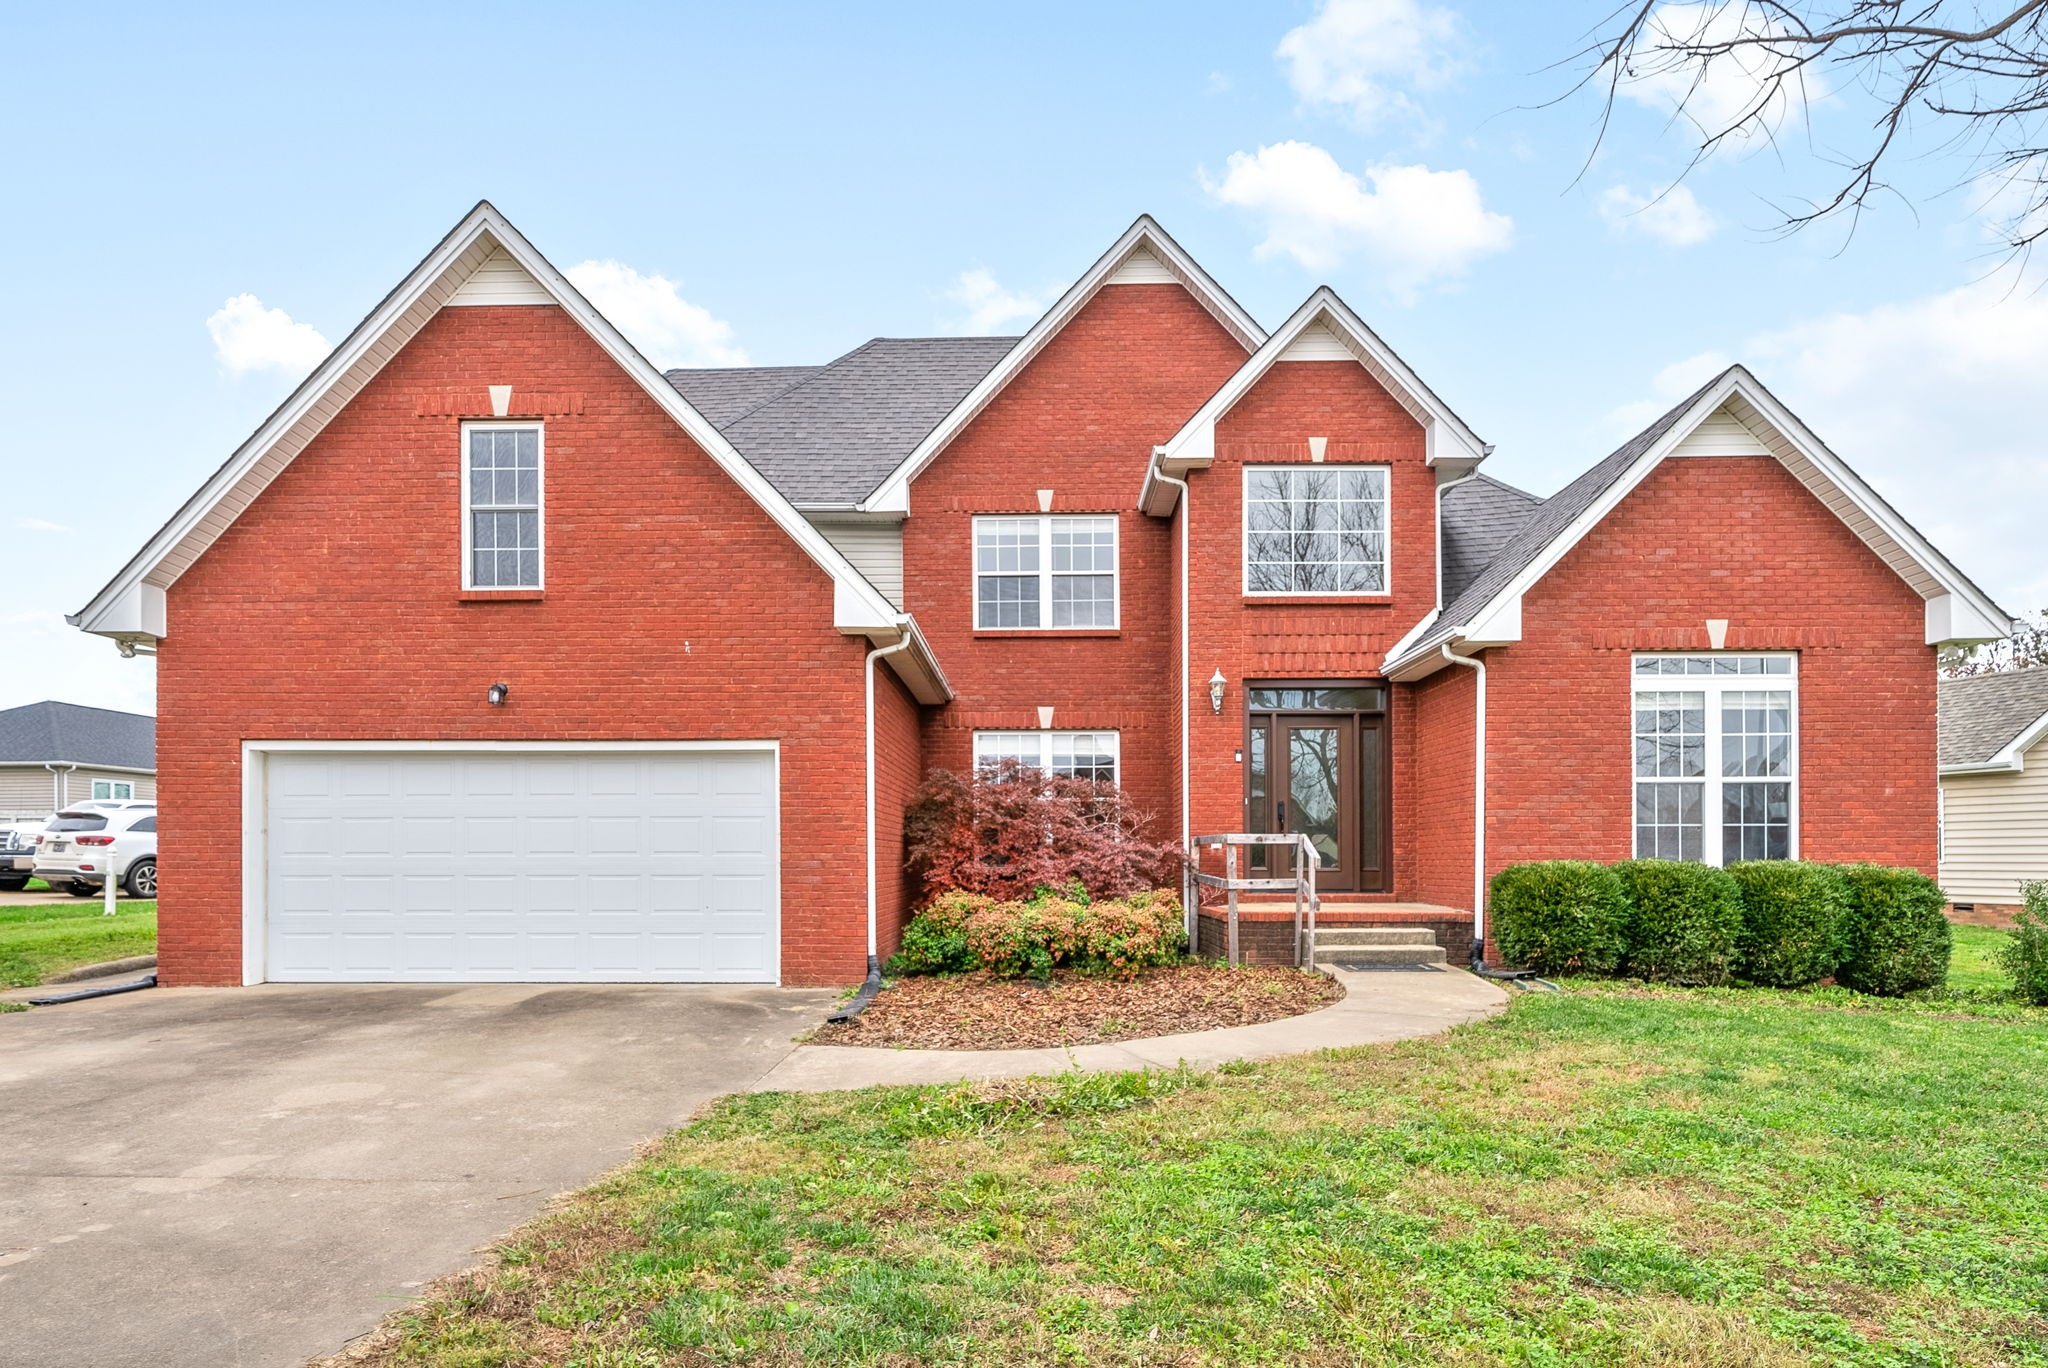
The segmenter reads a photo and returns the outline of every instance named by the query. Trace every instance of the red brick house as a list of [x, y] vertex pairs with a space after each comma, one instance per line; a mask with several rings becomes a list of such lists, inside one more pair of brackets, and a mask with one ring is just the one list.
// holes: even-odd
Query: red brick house
[[893, 948], [908, 908], [900, 820], [924, 771], [1010, 756], [1115, 782], [1170, 835], [1301, 831], [1321, 853], [1322, 921], [1420, 920], [1460, 956], [1471, 946], [1487, 872], [1539, 856], [1816, 857], [1936, 867], [1935, 648], [2005, 634], [2010, 619], [1743, 369], [1730, 368], [1547, 501], [1482, 475], [1489, 447], [1334, 294], [1322, 289], [1269, 335], [1150, 219], [1140, 219], [1023, 338], [877, 339], [827, 365], [658, 372], [490, 205], [480, 205], [426, 258], [72, 622], [158, 659], [163, 980], [694, 980], [849, 983]]

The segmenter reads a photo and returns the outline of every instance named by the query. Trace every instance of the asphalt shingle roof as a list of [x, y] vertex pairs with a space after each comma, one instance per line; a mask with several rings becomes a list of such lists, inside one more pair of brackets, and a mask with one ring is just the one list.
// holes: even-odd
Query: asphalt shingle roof
[[2048, 667], [1943, 680], [1938, 687], [1938, 763], [1943, 767], [1986, 763], [2029, 726], [2048, 713]]
[[[949, 338], [876, 338], [823, 367], [670, 371], [668, 378], [778, 490], [798, 506], [850, 506], [872, 491], [1015, 345], [1015, 337], [953, 337]], [[745, 392], [760, 395], [751, 408], [734, 411]]]
[[1445, 598], [1454, 601], [1544, 502], [1541, 498], [1482, 474], [1450, 488], [1442, 498], [1443, 573]]
[[151, 771], [155, 769], [155, 717], [52, 701], [48, 701], [0, 711], [0, 763], [27, 763], [64, 762]]

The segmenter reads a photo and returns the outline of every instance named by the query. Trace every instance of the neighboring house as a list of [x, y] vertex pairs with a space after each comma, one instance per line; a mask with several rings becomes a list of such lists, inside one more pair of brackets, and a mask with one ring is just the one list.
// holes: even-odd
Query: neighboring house
[[894, 948], [912, 895], [901, 865], [903, 809], [927, 770], [1011, 757], [1115, 783], [1171, 837], [1275, 828], [1306, 833], [1322, 853], [1323, 921], [1425, 920], [1463, 954], [1489, 871], [1531, 857], [1788, 855], [1936, 867], [1935, 648], [2005, 635], [2011, 621], [1744, 369], [1729, 368], [1546, 501], [1478, 475], [1491, 448], [1331, 291], [1319, 290], [1270, 334], [1149, 218], [1139, 219], [1021, 339], [878, 339], [825, 366], [658, 372], [489, 204], [466, 216], [73, 622], [157, 658], [164, 769], [179, 798], [163, 834], [204, 877], [181, 880], [162, 901], [160, 975], [171, 984], [304, 979], [700, 979], [846, 983]]
[[41, 820], [70, 803], [95, 799], [149, 799], [155, 794], [155, 719], [147, 716], [51, 701], [0, 710], [0, 820]]
[[1941, 883], [1952, 902], [1980, 910], [2018, 906], [2023, 882], [2048, 879], [2048, 667], [1944, 680], [1939, 684], [1939, 752], [1942, 811]]

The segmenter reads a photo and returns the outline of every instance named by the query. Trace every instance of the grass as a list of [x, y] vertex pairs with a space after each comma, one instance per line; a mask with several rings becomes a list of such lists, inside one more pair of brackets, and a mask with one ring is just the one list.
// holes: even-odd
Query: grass
[[1660, 990], [1612, 984], [1516, 998], [1506, 1015], [1434, 1039], [1198, 1073], [1090, 1075], [1027, 1084], [735, 1097], [512, 1238], [487, 1270], [447, 1281], [421, 1309], [398, 1316], [370, 1362], [450, 1365], [1050, 1363], [1193, 1364], [2048, 1365], [2048, 1013], [1960, 1000], [1877, 1006], [1832, 991]]
[[1976, 995], [2002, 995], [2011, 992], [2011, 979], [1997, 962], [1996, 952], [2011, 936], [2004, 930], [1977, 926], [1953, 925], [1954, 940], [1948, 980], [1948, 989]]
[[103, 917], [103, 902], [98, 899], [77, 899], [46, 905], [0, 907], [0, 987], [34, 986], [47, 981], [47, 977], [82, 965], [153, 953], [156, 948], [156, 903], [152, 901], [117, 901], [115, 917]]

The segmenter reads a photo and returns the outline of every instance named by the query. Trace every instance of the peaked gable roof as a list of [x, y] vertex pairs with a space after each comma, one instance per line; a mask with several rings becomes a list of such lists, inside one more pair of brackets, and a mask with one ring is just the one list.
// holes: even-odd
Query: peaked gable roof
[[1943, 773], [2022, 771], [2026, 751], [2048, 734], [2048, 667], [1941, 680], [1938, 686], [1938, 765]]
[[1464, 589], [1411, 641], [1402, 643], [1386, 664], [1387, 671], [1412, 679], [1441, 665], [1441, 647], [1460, 643], [1476, 648], [1520, 639], [1520, 597], [1655, 468], [1707, 422], [1725, 412], [1744, 426], [1766, 454], [1776, 457], [1927, 601], [1927, 639], [1931, 645], [2008, 636], [2012, 620], [1740, 365], [1732, 365], [1699, 388], [1540, 505]]
[[1141, 215], [1054, 304], [859, 503], [863, 510], [901, 512], [909, 510], [911, 481], [985, 409], [1102, 288], [1113, 283], [1154, 284], [1170, 278], [1183, 286], [1249, 353], [1266, 341], [1265, 331], [1148, 215]]
[[1154, 477], [1155, 469], [1177, 477], [1213, 462], [1216, 425], [1273, 366], [1285, 360], [1355, 359], [1424, 428], [1428, 463], [1454, 462], [1476, 465], [1491, 450], [1331, 288], [1319, 287], [1155, 454], [1154, 466], [1147, 470], [1139, 507], [1159, 517], [1171, 512], [1178, 490]]
[[1545, 501], [1540, 498], [1481, 473], [1445, 489], [1440, 500], [1443, 596], [1454, 602]]
[[[921, 635], [779, 491], [487, 200], [466, 215], [289, 396], [70, 623], [86, 631], [113, 637], [127, 649], [168, 634], [165, 591], [382, 368], [488, 263], [498, 291], [506, 287], [506, 259], [578, 324], [834, 581], [835, 622], [840, 630], [891, 643]], [[889, 659], [921, 701], [936, 702], [951, 696], [936, 661], [922, 646]]]
[[706, 419], [722, 430], [742, 416], [822, 371], [824, 366], [775, 366], [765, 367], [670, 369], [664, 375]]
[[[822, 367], [772, 369], [800, 373], [787, 382], [764, 378], [759, 387], [773, 390], [745, 409], [714, 420], [744, 456], [800, 508], [850, 508], [891, 473], [904, 458], [1016, 344], [1017, 337], [876, 338]], [[736, 390], [748, 382], [714, 378], [754, 372], [671, 371], [668, 378], [692, 401], [708, 385]]]
[[155, 717], [53, 701], [0, 710], [0, 764], [68, 763], [147, 772], [155, 772]]

